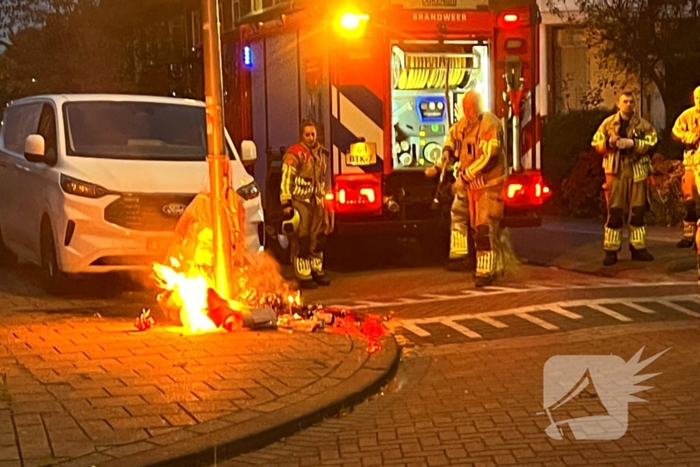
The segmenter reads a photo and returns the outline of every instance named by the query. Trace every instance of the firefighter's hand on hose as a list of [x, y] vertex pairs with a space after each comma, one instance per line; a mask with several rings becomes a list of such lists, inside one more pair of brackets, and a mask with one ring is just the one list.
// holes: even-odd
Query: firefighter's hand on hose
[[293, 218], [294, 216], [294, 210], [291, 204], [287, 204], [283, 206], [282, 212], [282, 216], [283, 220], [289, 220]]

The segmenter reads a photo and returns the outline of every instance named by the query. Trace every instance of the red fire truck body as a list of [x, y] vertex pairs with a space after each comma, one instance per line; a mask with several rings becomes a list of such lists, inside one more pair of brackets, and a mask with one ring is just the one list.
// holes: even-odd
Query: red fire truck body
[[391, 234], [423, 237], [442, 232], [439, 220], [449, 216], [449, 203], [436, 210], [434, 204], [438, 182], [425, 176], [425, 170], [437, 161], [450, 126], [461, 116], [461, 98], [467, 90], [476, 89], [483, 97], [485, 107], [503, 120], [510, 173], [503, 194], [506, 204], [505, 226], [539, 226], [538, 211], [549, 192], [540, 175], [540, 118], [536, 107], [539, 67], [537, 54], [539, 13], [534, 0], [353, 0], [352, 4], [319, 0], [315, 3], [284, 3], [243, 19], [234, 50], [241, 60], [238, 77], [242, 115], [231, 116], [228, 121], [242, 121], [241, 135], [254, 140], [259, 148], [268, 148], [255, 167], [255, 175], [264, 192], [267, 210], [274, 212], [279, 203], [279, 170], [283, 149], [298, 140], [299, 122], [307, 117], [317, 123], [319, 138], [329, 150], [331, 160], [327, 181], [338, 234]]

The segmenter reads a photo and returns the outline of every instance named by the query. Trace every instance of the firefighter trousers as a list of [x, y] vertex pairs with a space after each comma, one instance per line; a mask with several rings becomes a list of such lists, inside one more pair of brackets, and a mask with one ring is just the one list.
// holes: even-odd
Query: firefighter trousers
[[683, 238], [691, 241], [695, 240], [697, 245], [696, 236], [698, 233], [697, 225], [699, 220], [698, 215], [700, 212], [700, 199], [695, 172], [690, 168], [686, 167], [682, 181], [682, 190], [686, 215], [683, 221]]
[[460, 190], [455, 194], [451, 210], [451, 226], [450, 259], [466, 258], [469, 253], [469, 228], [473, 232], [477, 263], [476, 276], [483, 276], [492, 277], [503, 270], [503, 260], [498, 241], [499, 225], [504, 213], [504, 202], [502, 198], [503, 183], [497, 185], [475, 189]]
[[309, 203], [292, 200], [292, 206], [299, 214], [300, 220], [298, 229], [290, 236], [290, 248], [291, 260], [296, 278], [301, 281], [312, 280], [313, 276], [319, 277], [324, 275], [323, 268], [323, 256], [326, 240], [326, 216], [322, 202], [313, 201]]
[[627, 223], [629, 230], [629, 239], [631, 247], [636, 250], [646, 249], [646, 233], [644, 216], [647, 209], [647, 180], [635, 182], [633, 176], [622, 176], [613, 176], [608, 184], [609, 192], [606, 196], [608, 213], [604, 236], [604, 250], [618, 252], [621, 248], [623, 227]]

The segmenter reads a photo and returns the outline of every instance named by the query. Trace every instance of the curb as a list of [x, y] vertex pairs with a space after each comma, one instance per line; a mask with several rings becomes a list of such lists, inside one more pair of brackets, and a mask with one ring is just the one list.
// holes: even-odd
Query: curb
[[133, 467], [206, 467], [261, 448], [293, 434], [330, 416], [337, 414], [345, 407], [356, 405], [379, 391], [395, 374], [400, 360], [400, 347], [393, 336], [389, 335], [381, 340], [382, 351], [370, 356], [362, 367], [349, 378], [336, 386], [278, 411], [261, 415], [250, 421], [243, 421], [237, 425], [214, 431], [181, 441], [169, 446], [156, 447], [147, 451], [96, 464], [102, 467], [121, 467], [126, 465]]

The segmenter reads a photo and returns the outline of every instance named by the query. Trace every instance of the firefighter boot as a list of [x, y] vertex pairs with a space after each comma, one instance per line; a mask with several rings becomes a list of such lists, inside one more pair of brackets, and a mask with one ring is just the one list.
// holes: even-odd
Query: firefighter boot
[[605, 251], [605, 258], [603, 264], [605, 266], [611, 266], [616, 264], [617, 262], [617, 252], [613, 251]]
[[640, 250], [635, 249], [630, 246], [631, 253], [631, 257], [632, 261], [649, 262], [654, 260], [654, 257], [645, 249], [638, 249]]
[[326, 276], [323, 270], [323, 253], [316, 253], [311, 260], [311, 273], [313, 280], [317, 285], [324, 286], [329, 286], [331, 282]]
[[318, 287], [317, 283], [313, 280], [312, 273], [311, 264], [311, 260], [307, 258], [295, 257], [293, 260], [293, 264], [296, 278], [297, 278], [300, 288], [305, 289], [314, 289]]
[[693, 246], [694, 241], [688, 238], [681, 238], [679, 242], [675, 245], [679, 248], [691, 248], [689, 247]]
[[694, 222], [690, 222], [684, 221], [683, 224], [683, 236], [681, 240], [677, 244], [677, 248], [691, 248], [694, 244], [696, 225]]
[[497, 260], [495, 251], [490, 250], [488, 251], [477, 251], [477, 263], [475, 279], [475, 284], [477, 288], [488, 286], [493, 283], [494, 273], [496, 272]]
[[479, 275], [475, 276], [475, 286], [478, 288], [486, 287], [492, 285], [493, 281], [493, 277], [491, 276], [482, 275]]
[[694, 245], [694, 241], [691, 239], [686, 238], [682, 238], [677, 244], [677, 248], [690, 248]]
[[318, 288], [318, 284], [313, 280], [300, 280], [299, 283], [299, 287], [302, 289], [306, 289], [306, 290]]
[[330, 279], [327, 278], [325, 274], [318, 274], [320, 273], [312, 272], [313, 280], [317, 285], [322, 286], [329, 286], [331, 283]]

